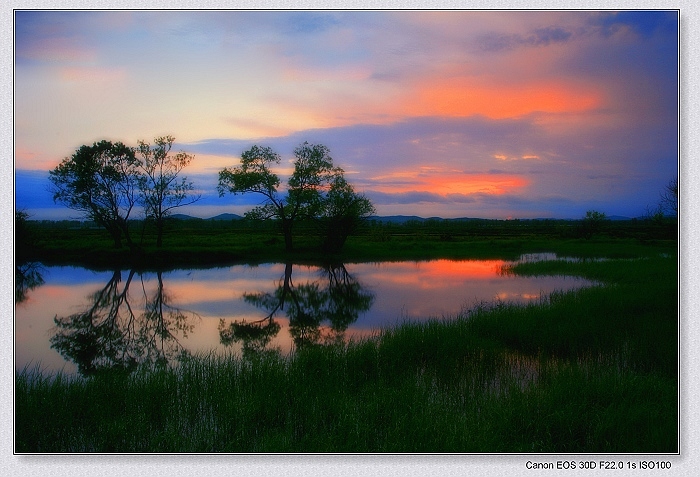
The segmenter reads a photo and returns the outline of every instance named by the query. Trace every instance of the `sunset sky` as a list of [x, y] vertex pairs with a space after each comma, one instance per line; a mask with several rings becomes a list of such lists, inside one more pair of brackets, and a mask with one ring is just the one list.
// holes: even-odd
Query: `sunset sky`
[[15, 204], [36, 219], [79, 217], [78, 213], [52, 203], [47, 173], [80, 146], [104, 139], [132, 144], [163, 135], [175, 136], [176, 148], [196, 155], [186, 174], [202, 194], [200, 203], [178, 211], [206, 218], [226, 211], [241, 214], [260, 201], [260, 197], [217, 196], [217, 171], [237, 164], [240, 154], [255, 144], [269, 146], [282, 155], [281, 175], [290, 172], [293, 148], [305, 141], [325, 144], [352, 184], [373, 201], [379, 215], [505, 218], [579, 218], [592, 209], [611, 215], [638, 217], [657, 205], [665, 184], [678, 176], [678, 11], [334, 11], [16, 11], [15, 16], [14, 124]]

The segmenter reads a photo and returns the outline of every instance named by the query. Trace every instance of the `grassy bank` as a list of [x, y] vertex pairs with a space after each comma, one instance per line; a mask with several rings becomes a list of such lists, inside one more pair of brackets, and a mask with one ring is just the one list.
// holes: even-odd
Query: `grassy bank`
[[223, 265], [237, 263], [333, 261], [344, 262], [403, 260], [490, 258], [517, 259], [522, 253], [553, 252], [563, 256], [628, 258], [658, 253], [662, 249], [670, 253], [676, 249], [675, 224], [670, 223], [661, 228], [650, 223], [633, 221], [610, 223], [605, 231], [593, 237], [585, 238], [576, 232], [581, 225], [576, 221], [466, 221], [462, 222], [436, 221], [400, 224], [369, 224], [356, 235], [349, 238], [340, 254], [324, 255], [319, 250], [320, 240], [311, 226], [300, 224], [295, 235], [295, 251], [285, 251], [283, 238], [274, 224], [243, 221], [215, 222], [217, 221], [169, 221], [163, 247], [156, 248], [152, 228], [147, 224], [137, 224], [132, 227], [132, 236], [137, 246], [136, 252], [127, 248], [115, 249], [111, 240], [103, 229], [78, 222], [29, 222], [26, 233], [31, 239], [25, 244], [18, 243], [17, 259], [62, 265], [73, 264], [94, 268], [134, 267], [139, 268], [169, 268]]
[[672, 453], [677, 451], [678, 392], [677, 371], [677, 271], [675, 254], [659, 256], [668, 247], [645, 248], [644, 259], [573, 263], [562, 261], [519, 265], [513, 273], [581, 275], [601, 282], [602, 286], [546, 297], [531, 305], [483, 304], [451, 320], [408, 323], [383, 331], [365, 341], [307, 348], [287, 357], [270, 353], [244, 360], [236, 356], [201, 356], [188, 359], [175, 369], [142, 369], [130, 375], [110, 374], [85, 379], [43, 375], [32, 369], [16, 374], [15, 441], [17, 452], [477, 452]]

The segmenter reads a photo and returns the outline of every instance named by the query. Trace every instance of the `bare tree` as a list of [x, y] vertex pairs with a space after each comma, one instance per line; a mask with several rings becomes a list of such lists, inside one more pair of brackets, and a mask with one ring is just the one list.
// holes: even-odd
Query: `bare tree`
[[661, 198], [660, 207], [663, 213], [674, 216], [678, 216], [678, 178], [674, 178], [665, 186], [664, 190], [661, 194]]

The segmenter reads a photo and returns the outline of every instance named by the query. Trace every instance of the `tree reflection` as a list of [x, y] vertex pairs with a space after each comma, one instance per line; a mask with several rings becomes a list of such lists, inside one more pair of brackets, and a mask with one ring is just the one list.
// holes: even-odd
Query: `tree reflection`
[[186, 352], [178, 340], [178, 334], [184, 337], [195, 328], [190, 320], [197, 315], [174, 307], [169, 304], [170, 300], [164, 289], [162, 272], [157, 272], [157, 285], [152, 293], [148, 292], [142, 275], [140, 276], [143, 295], [143, 312], [135, 311], [129, 291], [136, 272], [132, 269], [123, 283], [121, 271], [115, 271], [106, 285], [91, 296], [91, 305], [84, 311], [65, 317], [55, 317], [56, 333], [50, 340], [51, 346], [67, 359], [76, 363], [81, 374], [90, 375], [109, 370], [133, 371], [140, 364], [165, 365]]
[[15, 266], [15, 304], [21, 303], [27, 300], [29, 291], [44, 284], [44, 279], [41, 273], [41, 264], [34, 262], [25, 262]]
[[220, 342], [226, 346], [236, 342], [242, 342], [244, 356], [249, 356], [264, 351], [272, 339], [277, 335], [281, 328], [274, 318], [277, 312], [286, 310], [286, 315], [289, 320], [289, 331], [296, 347], [301, 348], [314, 344], [335, 342], [344, 340], [344, 334], [350, 324], [356, 321], [361, 313], [370, 309], [375, 296], [365, 289], [347, 270], [343, 264], [328, 265], [320, 268], [320, 281], [294, 285], [292, 278], [293, 264], [286, 263], [285, 272], [274, 292], [244, 293], [243, 299], [268, 313], [264, 318], [254, 321], [233, 321], [228, 324], [222, 319], [219, 324]]

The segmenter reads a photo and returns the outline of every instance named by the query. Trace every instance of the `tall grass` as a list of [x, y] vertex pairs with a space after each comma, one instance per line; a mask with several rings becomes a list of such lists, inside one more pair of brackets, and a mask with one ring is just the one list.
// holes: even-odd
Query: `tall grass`
[[566, 293], [557, 293], [524, 307], [503, 303], [477, 306], [454, 318], [401, 324], [360, 341], [305, 348], [287, 356], [267, 352], [253, 357], [204, 355], [186, 359], [178, 367], [141, 369], [132, 374], [106, 374], [85, 379], [43, 375], [37, 368], [16, 373], [15, 444], [17, 452], [475, 452], [672, 453], [678, 451], [677, 318], [675, 258], [654, 258], [583, 263], [550, 262], [518, 266], [516, 273], [575, 273], [602, 282], [598, 287]]

